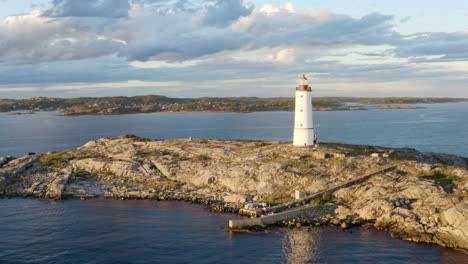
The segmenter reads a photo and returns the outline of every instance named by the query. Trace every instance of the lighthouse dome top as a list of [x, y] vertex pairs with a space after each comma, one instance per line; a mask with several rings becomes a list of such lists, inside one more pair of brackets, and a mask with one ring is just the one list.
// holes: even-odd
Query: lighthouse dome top
[[299, 80], [299, 85], [308, 85], [308, 80], [304, 74], [302, 74], [301, 78]]

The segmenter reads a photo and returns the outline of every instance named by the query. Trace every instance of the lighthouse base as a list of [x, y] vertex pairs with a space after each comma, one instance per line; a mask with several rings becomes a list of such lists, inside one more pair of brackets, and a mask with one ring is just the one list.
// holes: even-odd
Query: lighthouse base
[[314, 145], [314, 130], [313, 128], [307, 129], [300, 128], [296, 128], [294, 131], [294, 135], [293, 144], [294, 147], [313, 147]]
[[304, 146], [297, 145], [293, 145], [294, 148], [310, 148], [318, 146], [316, 145], [302, 145]]

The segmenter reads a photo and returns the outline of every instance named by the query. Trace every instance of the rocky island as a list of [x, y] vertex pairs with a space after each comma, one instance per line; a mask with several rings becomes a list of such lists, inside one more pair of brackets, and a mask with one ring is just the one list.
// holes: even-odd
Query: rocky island
[[[294, 111], [294, 98], [281, 97], [271, 98], [247, 97], [212, 97], [190, 98], [173, 98], [157, 95], [147, 95], [128, 97], [123, 96], [101, 97], [61, 98], [40, 97], [25, 99], [0, 99], [0, 112], [25, 111], [58, 111], [61, 116], [90, 115], [112, 115], [146, 113], [170, 113], [193, 112], [232, 112], [243, 113], [269, 111]], [[352, 97], [313, 97], [313, 111], [333, 111], [368, 110], [362, 105], [373, 104], [393, 104], [434, 103], [446, 103], [467, 102], [468, 98], [414, 98], [398, 97], [376, 98]]]
[[377, 107], [380, 109], [424, 109], [424, 107], [420, 107], [408, 105], [384, 105]]
[[[322, 143], [316, 148], [294, 148], [291, 144], [269, 141], [236, 141], [197, 139], [154, 140], [127, 135], [114, 138], [105, 138], [89, 142], [79, 148], [45, 154], [31, 154], [17, 158], [0, 158], [0, 197], [29, 197], [55, 199], [77, 198], [146, 199], [189, 201], [206, 205], [214, 210], [237, 213], [241, 210], [255, 205], [299, 207], [308, 206], [313, 213], [280, 221], [275, 225], [301, 228], [305, 226], [337, 225], [345, 228], [354, 225], [372, 226], [388, 231], [394, 236], [412, 241], [434, 243], [445, 247], [468, 248], [468, 159], [448, 154], [424, 153], [411, 149], [395, 149], [380, 147], [331, 143]], [[294, 194], [298, 191], [308, 195], [322, 193], [315, 198], [307, 201], [307, 205], [295, 202]]]
[[8, 113], [8, 115], [26, 115], [35, 114], [35, 112], [31, 111], [27, 112], [16, 112]]

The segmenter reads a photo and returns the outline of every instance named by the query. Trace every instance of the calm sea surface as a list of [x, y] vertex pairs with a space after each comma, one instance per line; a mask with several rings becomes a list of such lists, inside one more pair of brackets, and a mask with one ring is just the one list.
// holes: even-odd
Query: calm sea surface
[[[52, 202], [32, 199], [0, 199], [0, 263], [468, 263], [468, 252], [402, 241], [377, 230], [365, 230], [357, 228], [345, 231], [335, 228], [315, 228], [310, 231], [281, 229], [273, 233], [250, 233], [234, 234], [222, 229], [230, 218], [240, 217], [232, 214], [212, 213], [197, 205], [171, 202], [101, 200], [82, 201], [74, 200]], [[256, 139], [292, 141], [293, 112], [275, 112], [240, 114], [233, 113], [173, 114], [141, 114], [133, 115], [61, 117], [49, 112], [32, 115], [12, 116], [0, 112], [0, 156], [12, 155], [17, 156], [30, 152], [45, 152], [77, 147], [93, 139], [129, 134], [158, 139], [189, 137], [227, 139]], [[321, 141], [376, 145], [392, 147], [409, 147], [424, 151], [442, 152], [468, 156], [468, 103], [420, 105], [427, 109], [405, 110], [335, 111], [314, 113], [315, 126]]]
[[[0, 112], [0, 156], [11, 155], [22, 155], [29, 152], [45, 152], [77, 147], [93, 139], [129, 134], [156, 139], [187, 138], [191, 136], [195, 138], [236, 139], [250, 139], [286, 141], [292, 141], [293, 112], [230, 113], [144, 114], [105, 116], [84, 116], [64, 117], [52, 112], [42, 112], [32, 115], [9, 115]], [[424, 151], [440, 152], [468, 156], [468, 102], [460, 103], [419, 105], [427, 109], [372, 109], [368, 111], [334, 111], [314, 113], [314, 124], [321, 141], [376, 145], [391, 147], [409, 147]]]
[[197, 205], [185, 203], [148, 201], [91, 200], [87, 201], [75, 200], [51, 202], [42, 200], [24, 199], [0, 199], [0, 263], [373, 263], [468, 263], [468, 254], [461, 251], [433, 246], [412, 243], [393, 238], [383, 231], [354, 228], [344, 232], [337, 228], [281, 229], [272, 233], [231, 233], [223, 229], [229, 218], [235, 218], [240, 216], [230, 214], [212, 213]]

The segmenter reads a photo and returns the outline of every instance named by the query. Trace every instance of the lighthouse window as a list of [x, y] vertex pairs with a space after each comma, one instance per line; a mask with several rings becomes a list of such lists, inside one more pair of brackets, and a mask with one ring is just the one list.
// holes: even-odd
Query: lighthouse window
[[304, 95], [300, 95], [301, 99], [303, 96]]
[[300, 109], [301, 113], [303, 110], [304, 109]]
[[300, 124], [301, 127], [304, 125]]

